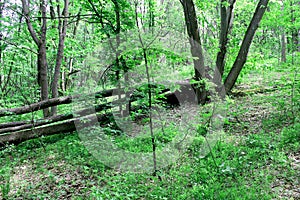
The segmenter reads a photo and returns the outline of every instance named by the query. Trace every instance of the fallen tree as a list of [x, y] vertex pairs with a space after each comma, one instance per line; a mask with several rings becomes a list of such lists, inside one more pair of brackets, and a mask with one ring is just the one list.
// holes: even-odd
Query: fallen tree
[[[70, 96], [55, 98], [50, 99], [42, 101], [28, 105], [21, 107], [17, 108], [5, 109], [0, 110], [0, 117], [16, 115], [29, 113], [33, 112], [47, 108], [59, 105], [68, 104], [72, 103], [72, 99], [75, 99], [79, 97], [78, 95], [76, 96]], [[104, 98], [120, 94], [125, 94], [125, 90], [126, 89], [123, 88], [119, 89], [112, 89], [101, 91], [89, 95], [94, 95], [95, 98]], [[186, 88], [192, 88], [188, 80], [184, 80], [186, 81], [175, 83], [180, 86], [180, 90], [184, 89], [186, 92]], [[15, 125], [0, 125], [0, 128], [5, 128], [10, 127]], [[126, 92], [131, 94], [136, 90], [132, 89], [131, 90]], [[162, 91], [165, 92], [170, 91], [170, 89], [166, 89]], [[175, 94], [176, 90], [175, 92], [167, 95], [166, 98], [169, 95]], [[180, 91], [177, 91], [176, 96], [178, 96], [178, 92]]]
[[[52, 124], [45, 126], [35, 127], [31, 129], [27, 129], [11, 133], [4, 134], [0, 134], [0, 146], [3, 146], [8, 143], [18, 144], [24, 141], [31, 139], [37, 138], [43, 136], [47, 136], [62, 133], [67, 133], [72, 132], [77, 130], [75, 124], [75, 123], [79, 123], [79, 120], [82, 120], [82, 118], [77, 118], [66, 121], [60, 123]], [[97, 118], [99, 122], [103, 122], [103, 121], [107, 120], [107, 115], [97, 115]], [[86, 116], [83, 120], [91, 120], [96, 116]]]
[[[93, 113], [98, 113], [109, 109], [115, 107], [138, 100], [140, 97], [136, 98], [133, 91], [129, 100], [125, 97], [111, 102], [104, 103], [99, 105], [92, 105], [87, 108], [70, 113], [51, 117], [46, 119], [42, 119], [35, 121], [9, 122], [0, 125], [0, 145], [3, 145], [7, 143], [19, 143], [29, 139], [36, 138], [45, 135], [45, 136], [59, 133], [70, 132], [77, 130], [74, 124], [75, 120], [87, 119], [89, 118], [85, 118]], [[186, 81], [179, 84], [180, 88], [172, 93], [169, 88], [164, 88], [159, 95], [160, 99], [163, 96], [166, 97], [161, 99], [171, 105], [176, 105], [185, 100], [191, 101], [196, 103], [195, 100], [194, 92], [191, 92], [192, 88], [190, 84]], [[34, 111], [55, 105], [71, 103], [73, 98], [69, 97], [60, 97], [62, 98], [51, 99], [47, 101], [44, 101], [19, 108], [4, 110], [0, 111], [3, 116], [11, 115], [12, 113], [17, 114], [22, 114]], [[116, 94], [113, 90], [107, 90], [107, 91], [96, 93], [95, 96], [97, 98], [110, 96]], [[103, 116], [98, 116], [98, 120], [104, 120]]]
[[[28, 122], [24, 124], [22, 123], [19, 125], [14, 126], [12, 127], [0, 128], [0, 134], [18, 131], [25, 129], [34, 128], [45, 125], [48, 125], [57, 122], [63, 121], [74, 118], [74, 117], [79, 116], [84, 116], [91, 110], [89, 109], [85, 109], [78, 111], [74, 112], [74, 114], [72, 113], [65, 114], [54, 116], [50, 118], [39, 120], [35, 122]], [[104, 110], [108, 109], [112, 107], [112, 103], [109, 103], [105, 104], [97, 105], [94, 107], [95, 111], [96, 112], [100, 112]], [[3, 126], [5, 127], [4, 123]]]
[[29, 124], [31, 122], [29, 121], [20, 121], [18, 122], [9, 122], [0, 124], [0, 129], [8, 128], [11, 127], [20, 126], [25, 124]]
[[6, 109], [0, 110], [0, 117], [6, 116], [10, 116], [12, 115], [29, 113], [43, 109], [54, 106], [64, 104], [68, 104], [72, 102], [72, 97], [70, 96], [66, 96], [68, 97], [63, 97], [46, 100], [28, 105], [22, 107], [16, 108]]
[[[0, 110], [0, 117], [7, 116], [29, 113], [47, 108], [54, 106], [66, 104], [70, 104], [72, 101], [72, 99], [79, 97], [77, 96], [73, 96], [75, 97], [70, 96], [66, 96], [66, 97], [53, 98], [53, 99], [46, 100], [35, 103], [21, 107], [17, 108], [5, 109]], [[94, 93], [95, 97], [96, 98], [103, 98], [107, 97], [112, 96], [114, 92], [117, 89], [111, 89], [107, 90]], [[121, 94], [125, 92], [122, 89]]]

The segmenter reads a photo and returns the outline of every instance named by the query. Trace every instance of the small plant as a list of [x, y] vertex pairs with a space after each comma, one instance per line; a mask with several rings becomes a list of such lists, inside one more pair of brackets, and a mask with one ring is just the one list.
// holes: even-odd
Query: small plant
[[5, 167], [1, 169], [0, 170], [0, 183], [2, 182], [4, 183], [0, 184], [1, 193], [2, 195], [2, 199], [8, 199], [9, 194], [10, 190], [10, 172], [9, 174], [10, 169], [9, 167]]
[[299, 149], [300, 147], [300, 123], [296, 123], [296, 124], [289, 127], [285, 127], [282, 131], [281, 134], [281, 143], [282, 147], [292, 147], [295, 151]]

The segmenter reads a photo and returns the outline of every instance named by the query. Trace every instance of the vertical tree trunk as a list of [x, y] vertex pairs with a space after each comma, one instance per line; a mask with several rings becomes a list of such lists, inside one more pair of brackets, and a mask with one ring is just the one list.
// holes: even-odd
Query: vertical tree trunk
[[[116, 77], [118, 81], [117, 83], [118, 91], [118, 98], [121, 99], [121, 95], [120, 93], [121, 85], [120, 80], [121, 74], [120, 76], [121, 68], [122, 68], [121, 65], [120, 58], [119, 58], [121, 51], [120, 53], [119, 47], [121, 42], [120, 39], [121, 26], [120, 11], [120, 6], [117, 0], [112, 0], [112, 1], [114, 5], [115, 16], [116, 24], [115, 32], [116, 38], [116, 47], [115, 52], [116, 70]], [[122, 105], [119, 105], [119, 111], [121, 116], [123, 116], [123, 112]]]
[[298, 52], [300, 52], [300, 41], [299, 43], [300, 39], [300, 28], [298, 31]]
[[299, 2], [295, 1], [290, 1], [290, 5], [291, 11], [290, 9], [291, 19], [291, 25], [292, 23], [291, 32], [291, 39], [290, 43], [291, 47], [291, 52], [294, 53], [296, 51], [298, 51], [299, 43], [299, 30], [295, 27], [296, 19], [295, 13], [296, 13], [295, 7], [298, 6], [299, 6]]
[[[64, 49], [64, 45], [66, 34], [67, 28], [68, 10], [69, 0], [64, 0], [64, 4], [63, 15], [65, 17], [62, 23], [60, 12], [61, 14], [59, 3], [59, 1], [57, 0], [57, 11], [59, 19], [58, 29], [59, 37], [58, 52], [57, 50], [56, 62], [53, 80], [52, 85], [52, 98], [57, 98], [58, 96], [58, 85], [60, 75], [60, 71], [63, 58]], [[55, 106], [51, 108], [51, 115], [56, 115], [57, 111], [57, 106]]]
[[[296, 39], [297, 37], [296, 44], [296, 51], [300, 52], [300, 30], [299, 25], [294, 29], [296, 29], [295, 31]], [[295, 2], [297, 9], [298, 7], [298, 11], [299, 13], [300, 1], [299, 0], [297, 0], [296, 3]], [[299, 17], [299, 14], [298, 15]]]
[[286, 41], [285, 30], [283, 29], [281, 36], [281, 62], [284, 62], [285, 64], [286, 60]]
[[[285, 64], [286, 60], [286, 42], [285, 27], [282, 27], [281, 30], [282, 31], [281, 36], [281, 62], [284, 62]], [[282, 14], [284, 11], [284, 2], [282, 1], [283, 4], [281, 8]], [[284, 17], [283, 15], [282, 17]]]
[[215, 82], [220, 83], [224, 72], [225, 60], [226, 52], [227, 54], [228, 35], [230, 32], [232, 27], [233, 19], [234, 14], [233, 13], [234, 5], [236, 1], [237, 0], [230, 0], [228, 9], [227, 7], [226, 9], [225, 3], [228, 1], [226, 0], [221, 0], [220, 10], [221, 22], [221, 26], [219, 40], [219, 51], [217, 56], [216, 65], [218, 71], [216, 71], [214, 76]]
[[[3, 58], [2, 60], [2, 56], [3, 50], [4, 50], [2, 45], [4, 44], [2, 42], [3, 38], [3, 34], [4, 33], [0, 32], [0, 62], [1, 66], [3, 65], [2, 62]], [[2, 84], [4, 80], [4, 74], [0, 74], [0, 91], [1, 93], [5, 92], [3, 90]], [[5, 5], [4, 2], [0, 2], [0, 18], [4, 17], [3, 16], [3, 12], [4, 8]], [[0, 21], [0, 28], [2, 31], [2, 21]]]
[[[48, 66], [46, 54], [46, 43], [47, 25], [46, 12], [47, 4], [46, 0], [41, 0], [40, 7], [40, 8], [42, 15], [42, 24], [40, 32], [40, 37], [38, 59], [38, 66], [40, 69], [40, 77], [39, 82], [41, 89], [41, 100], [47, 100], [48, 98]], [[49, 115], [49, 109], [44, 109], [43, 111], [44, 117], [48, 117]]]
[[[72, 74], [76, 71], [73, 71], [73, 62], [74, 58], [72, 57], [68, 58], [65, 58], [65, 62], [67, 63], [68, 69], [67, 71], [62, 71], [62, 80], [61, 87], [63, 92], [65, 92], [67, 89], [69, 83], [71, 79], [70, 78], [71, 74]], [[80, 8], [78, 13], [77, 16], [76, 21], [73, 28], [72, 35], [72, 39], [75, 39], [77, 32], [77, 28], [78, 30], [79, 23], [81, 19], [80, 15], [82, 11], [82, 8]]]
[[256, 10], [246, 32], [241, 46], [237, 57], [225, 81], [225, 90], [227, 94], [233, 87], [244, 65], [246, 61], [247, 57], [253, 38], [261, 20], [264, 14], [268, 4], [269, 0], [260, 0], [256, 8]]
[[[196, 82], [202, 80], [205, 76], [205, 70], [203, 52], [199, 34], [198, 24], [197, 20], [195, 7], [193, 1], [194, 0], [180, 0], [184, 10], [185, 21], [189, 38], [189, 40], [191, 48], [191, 53], [193, 57], [194, 58], [198, 58], [193, 60], [194, 64], [195, 78]], [[206, 102], [207, 93], [205, 89], [205, 85], [203, 84], [198, 88], [196, 88], [196, 95], [198, 103], [203, 104]]]
[[155, 26], [155, 22], [154, 9], [154, 4], [153, 0], [149, 0], [148, 4], [149, 3], [148, 7], [149, 5], [149, 28], [150, 28]]
[[[45, 0], [40, 0], [40, 4], [41, 20], [41, 26], [39, 36], [40, 34], [40, 38], [38, 38], [36, 33], [31, 22], [29, 10], [29, 2], [26, 0], [22, 0], [22, 7], [24, 16], [26, 21], [27, 27], [31, 36], [38, 47], [38, 56], [37, 63], [38, 73], [37, 80], [38, 78], [38, 83], [41, 89], [41, 100], [47, 100], [48, 98], [48, 67], [46, 53], [46, 44], [47, 24], [46, 12], [47, 6], [47, 1]], [[49, 109], [47, 108], [43, 110], [43, 114], [45, 118], [49, 116]]]

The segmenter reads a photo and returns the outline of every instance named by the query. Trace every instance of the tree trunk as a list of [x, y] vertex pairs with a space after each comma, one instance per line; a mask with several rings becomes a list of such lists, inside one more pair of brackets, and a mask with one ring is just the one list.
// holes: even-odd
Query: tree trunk
[[1, 134], [0, 137], [0, 146], [4, 146], [7, 143], [13, 143], [17, 144], [30, 139], [37, 138], [43, 135], [45, 136], [50, 135], [61, 133], [68, 133], [76, 130], [75, 123], [74, 125], [74, 120], [73, 120], [62, 123], [44, 127], [39, 127], [35, 129], [31, 129], [23, 130], [18, 132], [14, 132], [9, 134]]
[[290, 1], [290, 8], [291, 26], [290, 30], [291, 34], [291, 38], [288, 41], [290, 48], [289, 48], [291, 53], [295, 53], [293, 52], [298, 51], [299, 43], [299, 31], [296, 27], [296, 20], [297, 22], [296, 15], [295, 17], [297, 11], [296, 10], [296, 6], [298, 7], [300, 4], [300, 2], [294, 1]]
[[[57, 1], [57, 11], [59, 19], [59, 23], [58, 27], [59, 37], [58, 51], [57, 52], [56, 63], [53, 80], [52, 85], [52, 98], [57, 98], [58, 96], [58, 85], [60, 75], [60, 71], [63, 58], [64, 49], [64, 45], [66, 34], [67, 26], [68, 12], [68, 8], [69, 0], [64, 0], [64, 4], [63, 15], [65, 17], [62, 24], [61, 19], [60, 8], [58, 0]], [[51, 108], [51, 116], [56, 115], [57, 111], [57, 107], [55, 106]]]
[[300, 41], [299, 43], [300, 39], [300, 28], [298, 31], [298, 52], [300, 52]]
[[[285, 27], [281, 27], [281, 32], [282, 30], [281, 37], [281, 62], [284, 62], [285, 64], [286, 60], [286, 40]], [[281, 11], [284, 12], [284, 4], [281, 7]], [[283, 3], [285, 2], [281, 2]], [[284, 17], [283, 15], [282, 17]]]
[[12, 127], [24, 125], [30, 123], [29, 121], [17, 121], [19, 122], [15, 122], [1, 123], [0, 125], [0, 129], [3, 129]]
[[19, 114], [23, 114], [32, 112], [43, 109], [49, 108], [49, 107], [58, 105], [63, 104], [68, 104], [72, 102], [72, 97], [70, 96], [65, 97], [57, 98], [53, 99], [49, 99], [36, 103], [18, 108], [5, 109], [1, 110], [0, 111], [0, 117], [7, 116], [9, 116]]
[[[28, 29], [31, 36], [38, 47], [38, 52], [37, 67], [38, 73], [37, 80], [38, 78], [38, 83], [41, 89], [41, 100], [47, 100], [48, 98], [48, 69], [46, 53], [46, 41], [47, 27], [47, 23], [46, 14], [47, 4], [46, 0], [40, 0], [40, 9], [42, 17], [41, 22], [41, 26], [39, 36], [40, 34], [40, 38], [38, 38], [36, 33], [31, 22], [29, 11], [29, 2], [26, 0], [22, 0], [22, 7], [27, 26]], [[43, 110], [43, 114], [45, 118], [49, 116], [49, 110], [50, 109], [46, 108]]]
[[[72, 97], [71, 96], [67, 96], [65, 97], [55, 98], [46, 100], [28, 105], [21, 107], [17, 108], [5, 109], [0, 110], [0, 117], [7, 116], [9, 116], [19, 114], [23, 114], [32, 112], [51, 107], [64, 104], [68, 104], [72, 102], [72, 98], [76, 98], [76, 96]], [[95, 95], [95, 98], [103, 98], [111, 96], [118, 91], [115, 90], [117, 89], [108, 89], [110, 90], [100, 91], [90, 95]], [[122, 89], [121, 88], [120, 93], [123, 94], [125, 93], [124, 89]]]
[[[62, 80], [61, 87], [63, 92], [66, 92], [68, 85], [71, 79], [70, 76], [74, 73], [73, 66], [73, 62], [74, 58], [72, 57], [71, 57], [67, 59], [65, 57], [66, 61], [65, 62], [69, 64], [67, 64], [68, 68], [68, 72], [66, 71], [62, 71]], [[77, 29], [79, 25], [80, 20], [81, 20], [80, 16], [82, 11], [82, 8], [80, 8], [78, 13], [77, 16], [76, 23], [75, 21], [74, 27], [72, 33], [72, 39], [75, 39], [77, 33]]]
[[[86, 109], [80, 110], [73, 113], [66, 114], [53, 116], [43, 120], [39, 120], [34, 122], [30, 122], [12, 123], [0, 124], [2, 128], [0, 128], [0, 134], [12, 132], [14, 132], [26, 129], [40, 127], [38, 126], [48, 125], [56, 122], [60, 122], [74, 118], [76, 118], [76, 116], [84, 117], [86, 114], [86, 113], [90, 113], [90, 109], [88, 108]], [[107, 104], [103, 104], [95, 106], [95, 112], [100, 112], [109, 109], [113, 106], [112, 103], [105, 103]]]
[[227, 54], [228, 35], [231, 31], [233, 20], [233, 15], [234, 17], [233, 11], [236, 0], [232, 0], [229, 2], [230, 4], [228, 8], [223, 4], [227, 2], [227, 0], [221, 0], [220, 12], [221, 20], [221, 26], [219, 40], [219, 48], [220, 48], [218, 53], [216, 63], [216, 67], [217, 71], [215, 71], [214, 78], [214, 82], [217, 83], [221, 83], [222, 81], [222, 77], [224, 72], [225, 60], [226, 52]]
[[[21, 107], [17, 108], [5, 109], [0, 110], [0, 117], [16, 115], [29, 113], [43, 109], [59, 105], [65, 104], [69, 104], [71, 103], [73, 98], [78, 98], [78, 96], [67, 96], [65, 97], [55, 98], [35, 103]], [[127, 91], [126, 88], [122, 88], [118, 91], [117, 87], [116, 89], [111, 89], [97, 92], [93, 94], [88, 94], [90, 95], [94, 95], [96, 99], [97, 98], [105, 98], [119, 93], [123, 95], [127, 93], [131, 96], [134, 92], [134, 90], [131, 90]], [[161, 94], [164, 94], [167, 99], [166, 100], [172, 96], [181, 98], [182, 97], [181, 93], [184, 95], [188, 94], [188, 91], [184, 91], [188, 86], [193, 87], [189, 82], [179, 82], [175, 84], [178, 85], [180, 89], [182, 92], [177, 91], [177, 90], [172, 93], [164, 93], [171, 90], [167, 88], [164, 92], [163, 90]], [[111, 102], [114, 105], [118, 105], [116, 104], [121, 103], [123, 104], [127, 102], [128, 102], [128, 98], [122, 98], [122, 99]], [[109, 103], [105, 103], [107, 104], [102, 104], [95, 107], [96, 111], [98, 109], [102, 109], [106, 108]], [[185, 100], [181, 99], [181, 102]], [[1, 128], [1, 123], [0, 126]]]
[[263, 16], [267, 7], [269, 0], [260, 0], [256, 8], [256, 10], [246, 32], [241, 46], [237, 57], [225, 81], [225, 89], [226, 93], [230, 92], [234, 85], [246, 61], [247, 57], [250, 47], [251, 44], [256, 31]]
[[[41, 100], [47, 100], [48, 98], [48, 67], [46, 53], [46, 43], [47, 25], [46, 12], [47, 5], [46, 0], [41, 0], [40, 7], [40, 8], [42, 15], [42, 23], [40, 36], [39, 51], [38, 66], [40, 69], [40, 82], [39, 82], [41, 89]], [[46, 107], [43, 111], [44, 116], [45, 118], [49, 116], [49, 109], [47, 108]]]
[[[193, 57], [198, 59], [193, 59], [194, 65], [195, 76], [195, 80], [198, 81], [202, 80], [205, 76], [205, 70], [203, 52], [199, 34], [198, 24], [197, 20], [195, 7], [193, 1], [194, 0], [180, 0], [184, 10], [185, 21], [189, 38], [189, 40], [191, 48], [191, 53]], [[203, 104], [206, 102], [207, 94], [204, 83], [198, 88], [196, 88], [196, 95], [198, 103]]]
[[285, 30], [283, 29], [281, 36], [281, 62], [284, 62], [285, 64], [286, 60], [286, 41]]

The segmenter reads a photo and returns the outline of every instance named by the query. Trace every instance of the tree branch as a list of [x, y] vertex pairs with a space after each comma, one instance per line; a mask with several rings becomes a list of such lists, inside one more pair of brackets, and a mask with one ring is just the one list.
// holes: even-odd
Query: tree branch
[[28, 9], [29, 5], [27, 5], [30, 3], [26, 1], [28, 0], [20, 0], [22, 1], [22, 5], [23, 11], [27, 26], [31, 36], [32, 36], [33, 39], [37, 46], [38, 44], [39, 46], [40, 41], [37, 36], [35, 31], [30, 20], [29, 11], [29, 7]]

